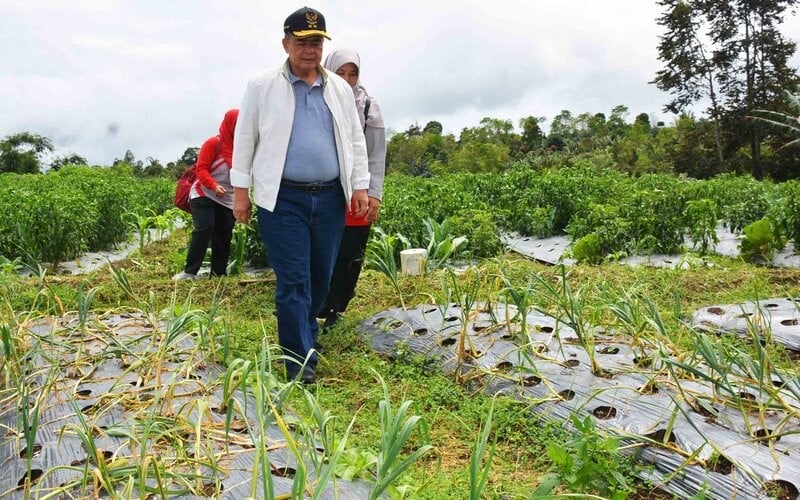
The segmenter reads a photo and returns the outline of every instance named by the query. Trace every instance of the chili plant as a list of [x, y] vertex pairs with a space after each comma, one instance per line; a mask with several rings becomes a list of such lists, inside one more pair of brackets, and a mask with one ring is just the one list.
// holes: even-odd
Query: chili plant
[[689, 226], [689, 234], [693, 244], [693, 249], [697, 250], [704, 256], [715, 245], [720, 241], [717, 235], [717, 223], [719, 210], [716, 204], [713, 200], [706, 198], [695, 200], [689, 200], [686, 204], [686, 215]]

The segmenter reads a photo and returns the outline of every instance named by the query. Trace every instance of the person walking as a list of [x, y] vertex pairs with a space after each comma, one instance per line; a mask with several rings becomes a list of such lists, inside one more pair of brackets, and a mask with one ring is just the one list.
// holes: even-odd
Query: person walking
[[365, 140], [350, 86], [341, 78], [331, 75], [321, 65], [324, 40], [329, 39], [324, 16], [315, 9], [304, 7], [289, 15], [284, 22], [282, 44], [288, 58], [282, 66], [259, 74], [249, 81], [243, 97], [236, 131], [231, 180], [234, 190], [233, 212], [237, 221], [247, 223], [251, 217], [250, 190], [252, 186], [260, 232], [276, 277], [275, 300], [279, 343], [284, 353], [287, 378], [307, 383], [315, 383], [318, 354], [314, 349], [319, 331], [316, 315], [327, 295], [332, 271], [344, 229], [345, 207], [351, 207], [354, 216], [363, 218], [368, 209], [369, 175]]
[[233, 191], [230, 179], [235, 128], [237, 123], [238, 109], [231, 109], [226, 112], [219, 129], [219, 134], [208, 139], [201, 146], [195, 168], [197, 178], [190, 189], [189, 202], [193, 224], [193, 229], [183, 272], [177, 274], [176, 279], [196, 279], [210, 242], [211, 246], [211, 276], [226, 276], [231, 247], [231, 238], [235, 222], [233, 212]]
[[385, 172], [386, 144], [384, 123], [380, 108], [374, 97], [370, 96], [361, 82], [361, 63], [359, 55], [354, 51], [347, 49], [337, 49], [326, 56], [323, 68], [334, 72], [341, 77], [352, 87], [360, 121], [366, 140], [370, 181], [368, 192], [368, 211], [364, 217], [356, 218], [350, 210], [345, 216], [346, 225], [333, 271], [328, 295], [322, 308], [317, 317], [324, 320], [323, 332], [332, 327], [345, 310], [353, 297], [363, 264], [366, 247], [370, 235], [371, 223], [377, 221], [381, 202]]

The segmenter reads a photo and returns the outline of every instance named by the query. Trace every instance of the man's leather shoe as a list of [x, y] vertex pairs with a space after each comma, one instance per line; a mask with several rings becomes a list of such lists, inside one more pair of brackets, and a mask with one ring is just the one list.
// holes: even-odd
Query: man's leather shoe
[[304, 384], [312, 384], [316, 383], [316, 378], [315, 369], [309, 366], [305, 366], [302, 371], [300, 378], [300, 382]]
[[286, 371], [287, 381], [299, 380], [302, 384], [312, 384], [316, 382], [316, 378], [315, 369], [307, 365], [302, 367], [294, 363], [287, 364]]

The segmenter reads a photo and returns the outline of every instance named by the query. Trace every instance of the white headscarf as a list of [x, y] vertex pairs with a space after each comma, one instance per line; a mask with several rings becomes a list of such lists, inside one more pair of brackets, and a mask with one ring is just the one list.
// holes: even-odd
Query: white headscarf
[[334, 73], [345, 64], [350, 63], [354, 64], [359, 70], [359, 77], [353, 89], [356, 105], [361, 123], [363, 129], [365, 125], [376, 128], [383, 128], [384, 126], [382, 118], [379, 112], [373, 113], [373, 108], [372, 104], [365, 122], [364, 112], [367, 100], [368, 94], [360, 79], [360, 56], [354, 51], [346, 49], [337, 49], [330, 53], [326, 58], [323, 64], [325, 69]]

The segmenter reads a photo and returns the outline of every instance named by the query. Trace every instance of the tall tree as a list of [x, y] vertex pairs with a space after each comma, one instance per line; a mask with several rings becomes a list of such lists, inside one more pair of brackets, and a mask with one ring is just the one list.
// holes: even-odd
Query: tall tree
[[50, 163], [50, 170], [54, 171], [58, 171], [65, 165], [88, 165], [88, 162], [86, 158], [82, 156], [75, 153], [71, 153], [71, 154], [59, 156], [53, 159]]
[[653, 82], [662, 90], [670, 92], [673, 96], [672, 100], [664, 106], [664, 110], [677, 114], [683, 113], [689, 106], [706, 97], [710, 102], [708, 111], [714, 125], [714, 134], [717, 157], [720, 164], [724, 162], [720, 125], [722, 111], [718, 100], [716, 86], [716, 68], [709, 53], [712, 49], [703, 20], [703, 2], [679, 0], [659, 0], [659, 5], [665, 8], [665, 13], [657, 19], [658, 24], [665, 27], [667, 33], [660, 37], [659, 49], [659, 59], [666, 63], [665, 68], [658, 71]]
[[422, 131], [423, 134], [428, 133], [433, 133], [438, 135], [442, 135], [443, 131], [443, 126], [440, 122], [436, 121], [429, 121], [424, 127]]
[[512, 143], [515, 135], [513, 123], [509, 120], [505, 120], [487, 117], [482, 118], [478, 127], [466, 128], [462, 129], [459, 139], [459, 143], [463, 145], [470, 143], [485, 143], [502, 144], [507, 146]]
[[538, 151], [543, 147], [545, 139], [545, 135], [540, 125], [546, 121], [546, 117], [540, 117], [528, 116], [528, 117], [520, 119], [519, 125], [522, 130], [521, 137], [522, 146], [521, 151], [523, 153]]
[[657, 73], [654, 83], [661, 89], [673, 93], [674, 99], [664, 108], [669, 111], [678, 112], [704, 98], [710, 101], [708, 112], [714, 123], [717, 153], [720, 164], [725, 158], [724, 151], [735, 151], [747, 144], [751, 152], [751, 171], [758, 179], [763, 176], [760, 151], [761, 133], [757, 124], [744, 120], [750, 109], [770, 107], [776, 103], [782, 88], [790, 88], [799, 80], [797, 70], [788, 66], [789, 59], [796, 52], [796, 42], [785, 39], [778, 29], [786, 12], [795, 7], [799, 0], [658, 0], [665, 12], [657, 21], [667, 29], [659, 44], [659, 56], [666, 66]]
[[43, 154], [53, 152], [54, 148], [49, 138], [40, 135], [27, 132], [23, 132], [6, 136], [0, 143], [0, 173], [8, 172], [23, 173], [41, 173], [41, 157]]

